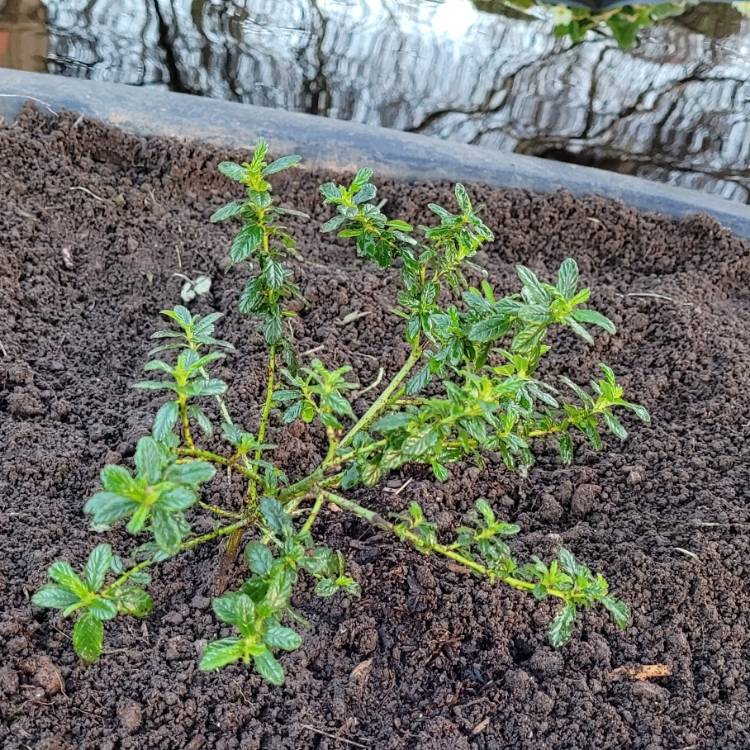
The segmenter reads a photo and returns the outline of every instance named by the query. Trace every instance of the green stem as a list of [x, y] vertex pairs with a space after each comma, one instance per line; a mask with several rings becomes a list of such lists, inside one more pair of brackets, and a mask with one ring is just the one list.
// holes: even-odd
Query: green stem
[[179, 455], [201, 459], [213, 463], [228, 466], [241, 473], [249, 479], [257, 478], [257, 473], [241, 465], [235, 461], [213, 452], [192, 447], [194, 448], [178, 448], [177, 452]]
[[[271, 411], [273, 404], [273, 397], [275, 382], [276, 358], [276, 344], [272, 344], [269, 352], [268, 371], [265, 400], [260, 416], [256, 442], [260, 446], [264, 442], [267, 431]], [[251, 479], [248, 489], [248, 504], [253, 510], [257, 504], [257, 474]], [[262, 458], [262, 448], [258, 447], [255, 452], [255, 460], [258, 461]]]
[[[425, 553], [424, 539], [407, 529], [399, 529], [376, 512], [332, 492], [324, 490], [320, 496], [342, 509], [347, 510], [378, 528], [393, 534], [402, 539], [410, 542], [421, 551]], [[482, 564], [440, 543], [430, 544], [426, 552], [434, 552], [454, 561], [464, 567], [492, 582], [499, 580], [516, 589], [526, 591], [532, 591], [536, 584], [510, 576], [499, 578], [497, 574]], [[547, 594], [568, 601], [570, 593], [552, 589], [547, 589]]]
[[309, 533], [317, 517], [325, 502], [325, 494], [321, 493], [317, 497], [304, 524], [300, 529], [299, 534], [302, 535]]
[[194, 444], [191, 433], [187, 411], [187, 398], [183, 395], [178, 395], [178, 406], [183, 430], [183, 434], [186, 445], [190, 449], [194, 448]]
[[[245, 518], [232, 524], [215, 529], [203, 535], [191, 538], [181, 544], [177, 553], [185, 551], [222, 536], [228, 535], [240, 530], [250, 524]], [[119, 577], [108, 587], [102, 591], [102, 596], [107, 596], [111, 594], [133, 576], [139, 572], [155, 564], [157, 561], [150, 559], [137, 564], [124, 573]]]
[[377, 418], [383, 409], [387, 407], [389, 401], [422, 356], [422, 351], [418, 344], [414, 344], [411, 352], [403, 366], [380, 395], [371, 405], [364, 414], [342, 439], [339, 444], [339, 448], [345, 447], [350, 444], [356, 435], [363, 430], [367, 429]]
[[226, 510], [218, 506], [200, 501], [197, 502], [198, 506], [217, 515], [232, 518], [238, 519], [242, 518], [241, 514]]

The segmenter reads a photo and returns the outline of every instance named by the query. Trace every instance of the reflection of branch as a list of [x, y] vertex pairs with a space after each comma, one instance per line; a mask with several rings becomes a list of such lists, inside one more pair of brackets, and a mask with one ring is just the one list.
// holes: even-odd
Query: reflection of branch
[[160, 8], [159, 0], [154, 0], [154, 4], [157, 20], [158, 37], [157, 44], [160, 49], [164, 52], [164, 61], [169, 77], [170, 88], [174, 91], [182, 93], [195, 93], [183, 82], [169, 32], [169, 27], [165, 20]]
[[313, 75], [304, 77], [302, 84], [302, 93], [306, 113], [326, 116], [329, 111], [331, 102], [327, 77], [324, 72], [326, 61], [323, 47], [328, 25], [328, 20], [323, 14], [316, 0], [309, 0], [311, 8], [318, 17], [320, 24], [320, 32], [315, 39], [315, 66]]
[[443, 117], [454, 114], [460, 114], [472, 117], [479, 115], [489, 115], [499, 112], [506, 104], [507, 96], [497, 105], [490, 108], [489, 104], [500, 91], [504, 91], [507, 95], [512, 89], [518, 76], [535, 66], [546, 62], [556, 57], [567, 54], [576, 48], [569, 47], [565, 49], [554, 48], [549, 53], [521, 65], [515, 70], [504, 78], [500, 86], [495, 85], [485, 94], [484, 101], [478, 106], [470, 109], [454, 108], [447, 108], [436, 110], [430, 113], [417, 124], [405, 129], [408, 132], [423, 132], [435, 122]]

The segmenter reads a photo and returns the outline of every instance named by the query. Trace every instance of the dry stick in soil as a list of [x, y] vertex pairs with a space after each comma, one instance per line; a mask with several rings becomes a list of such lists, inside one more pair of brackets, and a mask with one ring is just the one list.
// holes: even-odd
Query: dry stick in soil
[[[214, 336], [219, 311], [200, 317], [181, 305], [162, 312], [171, 326], [152, 335], [159, 341], [144, 369], [160, 377], [135, 383], [137, 388], [168, 393], [154, 417], [152, 432], [138, 441], [133, 469], [110, 464], [101, 471], [102, 488], [84, 505], [96, 531], [124, 522], [128, 532], [145, 540], [132, 554], [130, 567], [104, 543], [93, 549], [80, 575], [64, 560], [49, 567], [50, 582], [34, 595], [33, 602], [74, 617], [73, 646], [84, 661], [95, 661], [103, 651], [104, 622], [120, 615], [145, 616], [153, 605], [147, 590], [152, 566], [202, 544], [230, 538], [217, 578], [222, 591], [241, 543], [249, 574], [235, 589], [212, 600], [216, 618], [236, 629], [234, 635], [208, 643], [199, 666], [210, 671], [241, 660], [274, 685], [284, 682], [284, 670], [277, 653], [298, 649], [303, 641], [295, 626], [304, 620], [291, 607], [291, 596], [300, 574], [314, 578], [316, 596], [360, 595], [360, 584], [347, 574], [345, 556], [315, 541], [313, 527], [327, 503], [395, 536], [421, 553], [445, 558], [485, 580], [559, 602], [548, 633], [554, 647], [570, 639], [579, 611], [600, 603], [622, 628], [630, 621], [628, 607], [610, 594], [607, 581], [562, 548], [556, 560], [517, 563], [506, 540], [521, 529], [496, 517], [487, 500], [477, 499], [474, 512], [452, 539], [443, 539], [415, 501], [389, 519], [345, 496], [351, 488], [374, 485], [406, 464], [427, 464], [438, 482], [447, 480], [450, 464], [496, 454], [512, 469], [529, 470], [535, 441], [554, 440], [564, 463], [573, 460], [575, 433], [600, 450], [603, 427], [621, 440], [628, 435], [616, 412], [623, 409], [648, 422], [646, 409], [626, 400], [611, 368], [601, 364], [602, 375], [587, 390], [561, 376], [571, 398], [537, 376], [551, 327], [561, 326], [591, 343], [590, 325], [614, 335], [614, 326], [605, 316], [586, 306], [591, 292], [579, 285], [578, 268], [572, 258], [563, 261], [553, 285], [519, 265], [520, 293], [497, 299], [489, 282], [473, 288], [464, 273], [480, 271], [470, 259], [493, 237], [460, 184], [455, 187], [457, 213], [430, 203], [438, 224], [418, 229], [383, 214], [368, 168], [360, 170], [349, 185], [321, 185], [324, 201], [337, 210], [321, 229], [355, 241], [358, 254], [384, 269], [398, 264], [402, 286], [394, 313], [403, 320], [409, 353], [403, 365], [359, 418], [348, 397], [359, 390], [347, 365], [332, 370], [316, 358], [306, 368], [298, 365], [285, 319], [293, 315], [284, 302], [300, 295], [285, 260], [298, 255], [283, 219], [299, 213], [280, 205], [272, 196], [268, 177], [299, 162], [296, 155], [266, 162], [267, 146], [261, 141], [247, 164], [220, 163], [220, 172], [245, 187], [245, 196], [215, 211], [211, 221], [238, 218], [243, 224], [231, 243], [232, 262], [252, 264], [255, 272], [239, 296], [239, 311], [256, 318], [269, 349], [266, 392], [256, 432], [247, 432], [232, 419], [224, 399], [227, 384], [211, 375], [211, 366], [233, 352], [235, 346]], [[273, 446], [264, 441], [276, 407], [282, 424], [320, 422], [329, 443], [319, 467], [291, 481], [271, 460]], [[201, 500], [202, 487], [215, 476], [216, 467], [238, 474], [246, 483], [241, 512]], [[200, 511], [216, 521], [213, 531], [195, 536], [190, 523]], [[208, 448], [220, 442], [204, 403], [216, 399], [224, 449]], [[457, 303], [443, 304], [450, 295], [459, 296]]]

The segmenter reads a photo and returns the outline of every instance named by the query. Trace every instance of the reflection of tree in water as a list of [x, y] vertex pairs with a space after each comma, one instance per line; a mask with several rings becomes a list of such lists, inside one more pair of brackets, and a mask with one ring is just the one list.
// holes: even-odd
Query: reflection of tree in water
[[[253, 0], [229, 2], [198, 0], [61, 0], [49, 3], [51, 71], [70, 75], [144, 84], [161, 84], [177, 90], [416, 131], [497, 148], [585, 163], [707, 190], [746, 201], [750, 190], [748, 121], [749, 65], [742, 54], [750, 34], [744, 20], [738, 36], [717, 40], [672, 21], [645, 33], [639, 49], [623, 53], [603, 36], [575, 47], [550, 35], [548, 24], [480, 11], [467, 0], [446, 0], [442, 3], [392, 0]], [[704, 15], [690, 21], [703, 32], [714, 28]]]

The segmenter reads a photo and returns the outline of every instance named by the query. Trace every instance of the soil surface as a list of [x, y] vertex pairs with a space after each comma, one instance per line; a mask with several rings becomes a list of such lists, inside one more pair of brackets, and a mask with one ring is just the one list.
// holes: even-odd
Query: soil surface
[[[264, 381], [264, 346], [234, 305], [246, 271], [226, 265], [230, 227], [210, 225], [206, 217], [237, 192], [215, 169], [224, 153], [192, 143], [133, 137], [72, 116], [47, 119], [30, 111], [0, 129], [0, 529], [0, 746], [40, 750], [134, 748], [384, 748], [485, 749], [612, 748], [688, 750], [750, 748], [750, 543], [748, 423], [750, 407], [750, 248], [706, 217], [678, 221], [644, 214], [605, 200], [471, 188], [497, 238], [478, 259], [502, 293], [517, 289], [512, 266], [521, 261], [549, 276], [567, 254], [577, 258], [596, 305], [618, 324], [617, 336], [600, 335], [591, 348], [560, 332], [549, 368], [585, 383], [602, 359], [621, 374], [629, 395], [652, 411], [651, 427], [627, 420], [632, 435], [599, 455], [580, 447], [574, 467], [563, 468], [549, 450], [526, 478], [510, 474], [495, 460], [483, 472], [465, 465], [441, 485], [420, 468], [406, 471], [358, 497], [387, 514], [416, 499], [449, 530], [481, 495], [524, 529], [514, 545], [520, 554], [552, 555], [561, 542], [606, 576], [634, 611], [633, 626], [623, 634], [598, 610], [581, 617], [571, 644], [556, 652], [545, 643], [550, 604], [475, 580], [438, 560], [426, 559], [343, 513], [323, 513], [319, 532], [346, 555], [363, 586], [362, 599], [317, 600], [305, 582], [294, 601], [311, 623], [301, 650], [284, 658], [288, 683], [275, 690], [241, 666], [208, 675], [196, 671], [199, 650], [220, 631], [209, 605], [218, 548], [208, 545], [161, 566], [154, 575], [155, 612], [145, 621], [122, 618], [107, 626], [107, 652], [97, 665], [85, 668], [75, 658], [69, 641], [70, 623], [28, 601], [52, 560], [64, 556], [79, 566], [99, 537], [87, 527], [81, 506], [97, 485], [101, 464], [131, 459], [137, 438], [148, 431], [159, 397], [133, 391], [162, 308], [177, 302], [181, 282], [174, 272], [211, 275], [212, 292], [192, 305], [195, 311], [230, 310], [219, 331], [240, 349], [220, 374], [230, 382], [229, 406], [242, 422], [253, 425]], [[349, 245], [316, 231], [329, 212], [321, 206], [316, 186], [330, 176], [301, 170], [277, 180], [277, 195], [313, 218], [289, 221], [307, 261], [294, 267], [307, 304], [294, 324], [300, 352], [313, 349], [330, 365], [351, 362], [362, 385], [373, 382], [381, 366], [392, 374], [406, 356], [400, 327], [390, 313], [398, 276], [364, 264]], [[427, 202], [451, 203], [450, 186], [381, 183], [391, 213], [414, 222], [428, 222]], [[296, 477], [321, 457], [320, 433], [276, 424], [272, 432], [287, 470]], [[666, 664], [672, 676], [638, 681], [619, 668]], [[131, 549], [134, 540], [118, 530], [103, 536], [120, 550]]]

